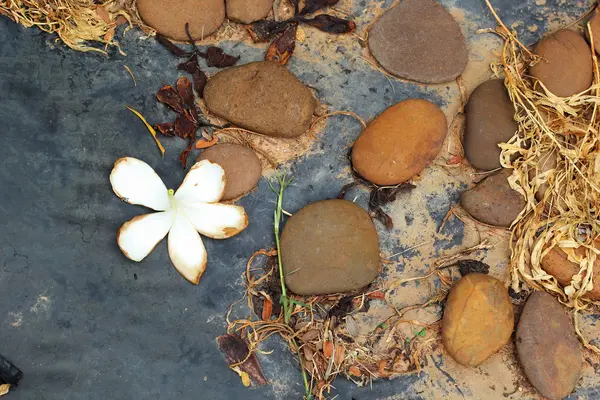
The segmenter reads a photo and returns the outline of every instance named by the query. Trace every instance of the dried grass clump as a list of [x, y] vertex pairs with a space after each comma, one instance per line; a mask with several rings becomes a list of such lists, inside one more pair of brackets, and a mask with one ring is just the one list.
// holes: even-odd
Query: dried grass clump
[[[249, 355], [259, 351], [259, 345], [274, 334], [280, 335], [298, 357], [306, 376], [307, 397], [312, 396], [317, 399], [325, 399], [336, 377], [344, 376], [362, 387], [380, 378], [390, 378], [420, 370], [422, 358], [437, 339], [434, 333], [425, 338], [418, 335], [409, 340], [396, 331], [397, 325], [404, 322], [401, 309], [367, 336], [358, 340], [351, 324], [357, 324], [353, 320], [349, 323], [350, 314], [359, 310], [372, 298], [384, 300], [384, 293], [378, 290], [351, 295], [305, 296], [292, 296], [291, 323], [285, 324], [283, 311], [277, 315], [271, 307], [279, 301], [262, 288], [266, 281], [274, 279], [278, 282], [276, 267], [272, 269], [253, 266], [257, 256], [276, 257], [277, 250], [262, 250], [252, 255], [246, 269], [247, 303], [253, 315], [261, 315], [262, 319], [255, 319], [252, 315], [230, 322], [231, 308], [227, 316], [228, 325], [227, 334], [239, 334], [248, 343]], [[423, 305], [413, 306], [408, 308], [425, 307], [445, 299], [445, 292]], [[262, 306], [262, 311], [256, 309], [257, 300]], [[416, 321], [411, 321], [418, 325], [424, 325]]]
[[[131, 27], [133, 23], [139, 24], [140, 20], [137, 14], [134, 0], [107, 0], [99, 4], [93, 0], [0, 0], [0, 15], [5, 15], [14, 21], [27, 27], [36, 27], [45, 32], [57, 34], [59, 39], [73, 50], [85, 52], [97, 52], [105, 54], [109, 46], [116, 46], [122, 54], [118, 43], [114, 38], [117, 25], [117, 17], [121, 16], [126, 19]], [[91, 46], [91, 42], [104, 43], [104, 48]]]
[[[501, 62], [495, 66], [496, 70], [505, 74], [505, 84], [515, 108], [515, 118], [518, 123], [518, 133], [507, 143], [502, 145], [501, 164], [514, 170], [509, 180], [511, 187], [523, 195], [527, 204], [512, 226], [511, 255], [512, 285], [514, 290], [519, 291], [521, 280], [539, 290], [545, 290], [559, 297], [562, 302], [578, 311], [595, 302], [585, 296], [594, 287], [592, 282], [594, 263], [600, 251], [594, 244], [600, 236], [600, 119], [598, 107], [600, 100], [600, 73], [593, 43], [591, 50], [594, 68], [594, 81], [592, 87], [585, 91], [567, 98], [558, 97], [549, 92], [542, 83], [527, 75], [530, 66], [542, 60], [527, 49], [502, 22], [488, 1], [486, 0], [500, 26], [496, 31], [504, 40]], [[562, 287], [553, 276], [545, 272], [539, 263], [556, 245], [567, 253], [570, 260], [580, 265], [579, 273], [573, 276], [570, 285]], [[543, 167], [550, 157], [556, 157], [556, 165], [551, 170]], [[542, 199], [537, 200], [535, 194], [543, 185], [547, 187]], [[593, 34], [588, 24], [587, 29], [592, 38]], [[579, 248], [583, 248], [586, 252], [574, 252]]]

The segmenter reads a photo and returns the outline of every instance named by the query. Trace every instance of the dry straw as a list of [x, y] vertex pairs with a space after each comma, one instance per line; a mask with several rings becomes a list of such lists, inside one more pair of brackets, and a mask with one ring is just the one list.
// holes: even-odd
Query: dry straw
[[[505, 83], [514, 106], [518, 131], [508, 143], [502, 145], [501, 165], [514, 170], [508, 183], [523, 196], [527, 204], [511, 227], [511, 254], [512, 287], [518, 292], [522, 280], [535, 289], [548, 291], [577, 312], [597, 303], [589, 299], [586, 294], [593, 289], [594, 264], [599, 253], [598, 242], [600, 235], [600, 121], [598, 107], [600, 100], [600, 73], [593, 43], [593, 34], [588, 23], [586, 29], [591, 37], [594, 78], [592, 86], [584, 92], [565, 98], [555, 96], [540, 81], [528, 76], [528, 68], [536, 63], [545, 61], [528, 50], [502, 22], [488, 0], [485, 0], [500, 26], [495, 31], [504, 39], [501, 61], [493, 67], [505, 75]], [[562, 249], [569, 259], [580, 267], [568, 286], [563, 286], [541, 267], [541, 260], [555, 247]], [[582, 338], [585, 346], [595, 351], [599, 350]], [[581, 335], [575, 314], [576, 331]]]
[[[57, 34], [59, 39], [72, 49], [85, 52], [97, 52], [105, 54], [109, 46], [115, 46], [123, 53], [114, 37], [117, 24], [117, 19], [120, 15], [127, 20], [131, 28], [132, 23], [140, 24], [140, 20], [135, 9], [135, 2], [131, 0], [107, 0], [98, 5], [94, 0], [0, 0], [0, 15], [5, 15], [15, 22], [27, 27], [36, 27], [47, 33]], [[99, 47], [92, 45], [94, 41], [104, 45]]]

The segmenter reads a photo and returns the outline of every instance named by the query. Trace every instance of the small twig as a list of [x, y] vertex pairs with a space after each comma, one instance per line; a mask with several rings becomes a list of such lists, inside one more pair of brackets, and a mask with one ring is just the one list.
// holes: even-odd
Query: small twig
[[129, 73], [133, 81], [134, 85], [134, 87], [137, 87], [136, 79], [133, 73], [130, 68], [126, 65], [124, 65], [124, 69]]

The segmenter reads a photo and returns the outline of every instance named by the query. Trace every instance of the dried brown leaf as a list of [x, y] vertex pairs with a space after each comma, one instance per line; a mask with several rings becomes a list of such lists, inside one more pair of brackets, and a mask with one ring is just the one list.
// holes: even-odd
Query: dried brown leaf
[[254, 23], [248, 26], [247, 29], [254, 42], [263, 42], [267, 41], [271, 39], [275, 36], [285, 31], [288, 26], [293, 22], [289, 21], [281, 21], [263, 20]]
[[267, 383], [267, 381], [263, 373], [255, 354], [249, 354], [249, 349], [247, 343], [238, 335], [229, 334], [218, 337], [217, 340], [220, 351], [224, 354], [226, 361], [230, 366], [246, 361], [239, 365], [240, 370], [247, 373], [253, 383], [257, 385], [263, 385]]
[[327, 340], [323, 342], [323, 353], [326, 358], [330, 358], [332, 356], [333, 352], [333, 344], [331, 341]]
[[177, 91], [183, 100], [184, 104], [188, 107], [191, 108], [195, 107], [194, 94], [192, 88], [192, 84], [190, 80], [186, 77], [181, 77], [177, 80], [176, 85]]
[[[210, 141], [203, 139], [198, 140], [195, 145], [196, 149], [205, 149], [213, 146], [218, 143], [218, 137], [214, 134], [213, 137]], [[271, 307], [273, 306], [271, 302]]]
[[239, 58], [225, 53], [220, 47], [210, 46], [206, 51], [206, 59], [208, 67], [213, 67], [222, 68], [231, 66], [236, 64]]
[[288, 27], [284, 33], [271, 44], [266, 54], [265, 59], [267, 61], [273, 61], [278, 63], [281, 65], [285, 65], [294, 52], [296, 36], [297, 24], [293, 24]]
[[335, 359], [334, 361], [337, 366], [341, 366], [345, 358], [345, 348], [339, 344], [335, 346]]
[[326, 14], [321, 14], [311, 19], [310, 18], [298, 17], [298, 21], [307, 24], [327, 33], [338, 34], [345, 34], [353, 32], [356, 28], [356, 24], [352, 21], [340, 18]]
[[273, 306], [272, 302], [269, 299], [265, 298], [263, 303], [263, 307], [262, 316], [263, 321], [267, 321], [271, 319], [272, 314]]
[[188, 112], [187, 111], [182, 114], [178, 115], [177, 119], [175, 120], [174, 127], [175, 134], [180, 137], [184, 139], [191, 137], [195, 132], [197, 130], [197, 126]]
[[174, 136], [176, 135], [174, 127], [174, 124], [170, 123], [161, 123], [163, 124], [158, 124], [154, 126], [156, 130], [160, 133], [165, 136]]
[[300, 11], [300, 15], [310, 14], [323, 8], [337, 4], [340, 0], [306, 0], [304, 8]]
[[157, 93], [157, 99], [162, 103], [167, 105], [179, 114], [183, 114], [184, 112], [183, 100], [175, 88], [171, 86], [167, 85], [161, 88]]
[[157, 33], [155, 39], [156, 37], [157, 42], [161, 44], [162, 45], [174, 55], [178, 57], [182, 57], [187, 56], [190, 54], [177, 46], [164, 36], [158, 33]]

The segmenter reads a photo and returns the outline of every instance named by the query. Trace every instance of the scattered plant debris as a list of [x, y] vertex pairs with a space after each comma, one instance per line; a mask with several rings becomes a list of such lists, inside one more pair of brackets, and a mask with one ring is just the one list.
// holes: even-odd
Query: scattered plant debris
[[356, 27], [355, 22], [340, 18], [327, 14], [320, 14], [311, 18], [307, 16], [316, 12], [324, 8], [337, 4], [340, 0], [307, 0], [301, 11], [299, 8], [299, 0], [290, 0], [295, 7], [294, 17], [283, 21], [263, 20], [255, 22], [247, 27], [251, 37], [256, 42], [262, 42], [270, 40], [277, 37], [270, 46], [264, 60], [277, 62], [284, 66], [292, 55], [295, 48], [296, 32], [299, 24], [305, 24], [316, 28], [322, 31], [334, 34], [345, 34], [353, 32]]
[[[221, 129], [229, 126], [218, 127], [211, 124], [203, 116], [196, 106], [196, 96], [201, 99], [208, 78], [199, 65], [199, 58], [205, 59], [207, 66], [221, 68], [228, 67], [236, 64], [239, 58], [225, 53], [220, 47], [210, 46], [203, 50], [198, 47], [189, 32], [189, 23], [185, 27], [192, 49], [187, 51], [176, 45], [164, 36], [158, 33], [156, 35], [156, 40], [174, 55], [179, 58], [188, 58], [176, 67], [192, 75], [193, 83], [185, 76], [178, 79], [175, 87], [168, 85], [162, 87], [157, 93], [157, 100], [171, 108], [178, 115], [173, 123], [162, 123], [155, 125], [155, 129], [164, 136], [176, 136], [188, 141], [188, 145], [179, 156], [180, 161], [184, 169], [187, 168], [187, 159], [194, 146], [198, 129], [203, 128], [211, 129], [216, 128]], [[217, 143], [218, 139], [212, 135], [206, 140], [197, 141], [196, 148], [200, 149], [209, 147]]]
[[[258, 351], [258, 346], [270, 336], [277, 334], [287, 341], [292, 352], [296, 354], [299, 360], [306, 392], [305, 399], [324, 399], [331, 389], [334, 378], [344, 376], [362, 386], [376, 379], [393, 377], [398, 375], [420, 370], [427, 349], [432, 347], [435, 339], [428, 336], [429, 328], [411, 338], [405, 338], [398, 328], [398, 324], [405, 323], [404, 314], [408, 310], [431, 305], [444, 300], [446, 292], [435, 296], [424, 304], [397, 311], [366, 336], [360, 334], [353, 315], [368, 309], [370, 301], [387, 301], [388, 290], [366, 288], [355, 293], [313, 296], [298, 296], [287, 292], [282, 276], [280, 252], [275, 250], [260, 250], [251, 257], [246, 267], [247, 302], [252, 314], [248, 317], [230, 321], [233, 305], [227, 314], [228, 334], [239, 334], [246, 342], [250, 352]], [[280, 177], [278, 190], [273, 187], [278, 197], [274, 223], [276, 246], [283, 209], [283, 191], [290, 181]], [[266, 267], [256, 267], [254, 259], [259, 256], [269, 256]], [[276, 303], [282, 303], [278, 313], [275, 309]], [[280, 290], [274, 288], [280, 284]], [[420, 324], [426, 328], [432, 326]]]
[[240, 376], [245, 386], [249, 386], [246, 379], [257, 385], [263, 385], [267, 383], [261, 367], [255, 354], [251, 352], [246, 341], [240, 335], [234, 334], [227, 334], [217, 338], [218, 345], [220, 350], [223, 354], [230, 368], [237, 372]]
[[457, 262], [461, 275], [463, 276], [467, 275], [471, 273], [477, 273], [488, 274], [490, 267], [486, 264], [480, 261], [469, 259], [464, 260], [460, 260]]
[[[175, 87], [168, 85], [162, 87], [157, 93], [157, 100], [170, 108], [178, 114], [173, 123], [161, 123], [154, 126], [157, 131], [163, 135], [171, 137], [175, 136], [188, 141], [188, 145], [180, 155], [179, 159], [184, 169], [187, 168], [187, 161], [188, 155], [194, 147], [197, 131], [201, 128], [211, 129], [216, 128], [221, 129], [222, 127], [212, 125], [208, 121], [200, 112], [197, 108], [192, 84], [187, 77], [180, 77], [177, 81]], [[216, 143], [216, 135], [209, 141], [200, 141], [195, 148], [205, 148]]]

